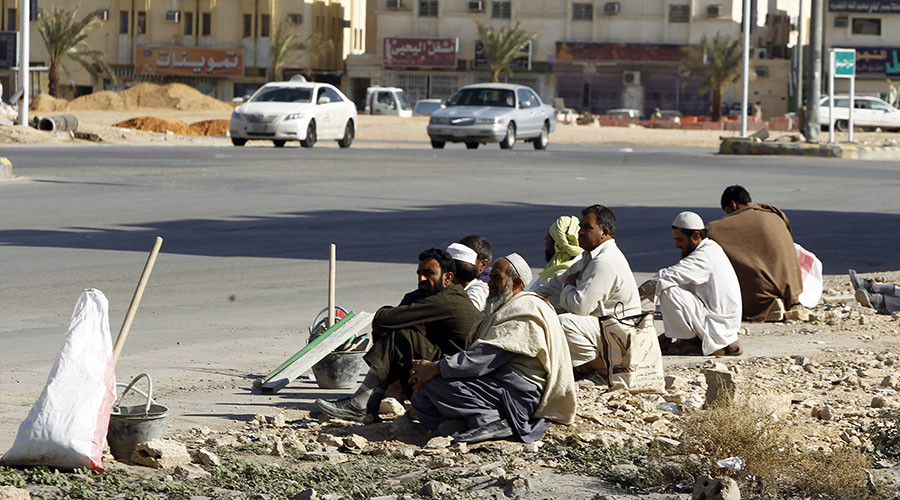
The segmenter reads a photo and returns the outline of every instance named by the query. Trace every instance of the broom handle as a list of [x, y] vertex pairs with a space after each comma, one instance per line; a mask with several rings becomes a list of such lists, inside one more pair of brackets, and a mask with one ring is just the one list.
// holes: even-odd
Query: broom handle
[[122, 326], [118, 335], [113, 351], [113, 366], [115, 366], [128, 335], [135, 315], [141, 300], [150, 275], [152, 271], [158, 254], [163, 241], [158, 235], [145, 265]]
[[335, 323], [336, 316], [335, 307], [336, 255], [336, 246], [332, 243], [330, 246], [329, 269], [328, 292], [328, 313], [327, 328], [331, 328]]

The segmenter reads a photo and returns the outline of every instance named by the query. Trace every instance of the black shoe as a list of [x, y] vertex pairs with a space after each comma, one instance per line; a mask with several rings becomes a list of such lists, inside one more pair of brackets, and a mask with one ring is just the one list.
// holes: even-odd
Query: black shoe
[[500, 419], [495, 421], [453, 436], [455, 442], [477, 443], [489, 440], [509, 438], [514, 434], [508, 422], [504, 419]]
[[446, 420], [440, 423], [436, 431], [437, 436], [450, 436], [463, 433], [467, 431], [468, 427], [464, 419], [458, 418]]
[[362, 422], [366, 414], [365, 409], [354, 406], [352, 398], [348, 397], [332, 401], [317, 399], [314, 404], [324, 413], [332, 417], [346, 420]]
[[851, 284], [855, 291], [856, 290], [863, 289], [861, 290], [871, 291], [874, 284], [874, 280], [860, 277], [852, 268], [848, 272]]

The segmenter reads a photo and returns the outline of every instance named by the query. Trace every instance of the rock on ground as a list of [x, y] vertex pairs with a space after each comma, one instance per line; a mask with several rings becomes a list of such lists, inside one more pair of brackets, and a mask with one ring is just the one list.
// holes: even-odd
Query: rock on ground
[[155, 439], [148, 442], [138, 444], [131, 458], [131, 461], [138, 464], [148, 466], [155, 468], [172, 469], [180, 465], [186, 465], [191, 463], [191, 458], [185, 445], [176, 441], [163, 439]]

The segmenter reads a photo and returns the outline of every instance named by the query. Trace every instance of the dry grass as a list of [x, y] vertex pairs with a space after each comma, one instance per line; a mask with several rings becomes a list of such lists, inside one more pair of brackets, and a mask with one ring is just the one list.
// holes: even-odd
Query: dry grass
[[[682, 452], [699, 455], [705, 459], [695, 463], [694, 470], [684, 471], [695, 477], [701, 473], [729, 476], [737, 480], [744, 494], [776, 498], [796, 497], [837, 500], [873, 498], [866, 485], [866, 469], [871, 466], [871, 460], [856, 449], [844, 448], [828, 453], [819, 451], [801, 452], [795, 450], [789, 439], [788, 428], [783, 421], [776, 421], [760, 409], [745, 405], [725, 405], [694, 412], [683, 419]], [[744, 470], [717, 469], [715, 462], [728, 457], [740, 457], [745, 464]], [[756, 476], [759, 480], [755, 485], [747, 481], [748, 476]]]

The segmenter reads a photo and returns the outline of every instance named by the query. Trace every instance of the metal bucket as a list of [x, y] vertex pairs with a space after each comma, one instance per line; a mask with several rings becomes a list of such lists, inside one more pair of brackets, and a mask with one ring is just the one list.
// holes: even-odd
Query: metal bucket
[[[152, 399], [152, 380], [148, 374], [142, 372], [128, 384], [116, 384], [126, 389], [113, 405], [107, 435], [107, 440], [113, 455], [117, 460], [130, 460], [137, 445], [162, 436], [166, 425], [167, 407], [154, 403]], [[140, 405], [124, 406], [118, 404], [125, 396], [131, 389], [147, 398], [146, 402]], [[148, 390], [146, 394], [132, 386], [141, 378], [148, 378]]]
[[324, 389], [345, 389], [354, 387], [358, 378], [364, 372], [366, 364], [363, 358], [366, 353], [365, 351], [337, 351], [329, 354], [312, 367], [318, 386]]

